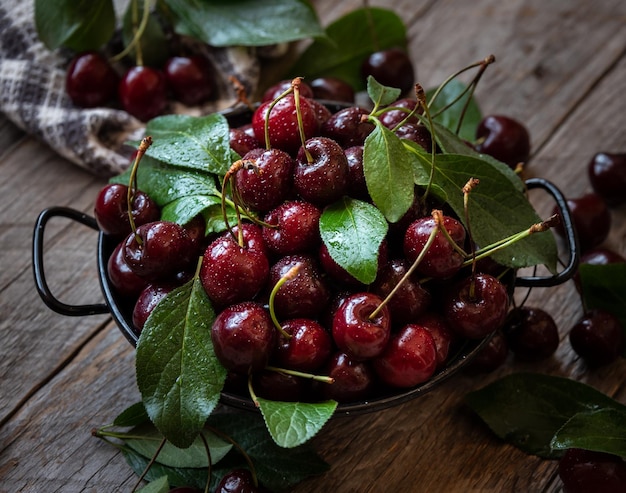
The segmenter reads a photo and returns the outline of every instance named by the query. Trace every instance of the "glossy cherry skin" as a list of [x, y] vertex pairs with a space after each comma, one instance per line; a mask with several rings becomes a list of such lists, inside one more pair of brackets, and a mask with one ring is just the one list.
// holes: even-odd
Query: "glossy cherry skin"
[[254, 136], [253, 131], [251, 135], [241, 128], [229, 128], [229, 147], [241, 157], [243, 157], [247, 153], [254, 149], [260, 148], [261, 145]]
[[454, 292], [446, 301], [444, 305], [444, 312], [447, 323], [454, 332], [461, 337], [472, 339], [480, 339], [501, 328], [506, 318], [509, 304], [509, 298], [505, 286], [496, 278], [488, 274], [476, 274], [459, 282]]
[[269, 277], [269, 262], [267, 256], [261, 248], [252, 248], [244, 235], [244, 243], [240, 245], [230, 232], [226, 232], [209, 244], [204, 253], [200, 273], [200, 279], [207, 294], [213, 303], [220, 307], [253, 299], [264, 287]]
[[287, 200], [265, 215], [264, 220], [267, 226], [263, 226], [263, 237], [269, 251], [276, 255], [282, 256], [300, 253], [313, 253], [317, 248], [321, 241], [319, 229], [319, 222], [321, 215], [321, 209], [311, 203], [299, 200]]
[[184, 104], [190, 106], [197, 105], [206, 101], [211, 97], [213, 90], [213, 83], [210, 65], [206, 59], [200, 56], [176, 56], [168, 59], [163, 69], [168, 86], [175, 98]]
[[456, 338], [444, 319], [443, 315], [433, 311], [427, 311], [414, 321], [415, 324], [429, 331], [435, 343], [436, 352], [437, 368], [441, 368], [446, 364], [451, 346]]
[[[319, 206], [327, 205], [337, 200], [344, 195], [348, 188], [349, 170], [347, 159], [342, 147], [334, 140], [324, 137], [314, 137], [306, 141], [304, 146], [299, 149], [296, 159], [296, 165], [294, 171], [294, 188], [303, 199]], [[309, 163], [309, 156], [312, 160]], [[307, 155], [304, 149], [308, 151]]]
[[609, 206], [616, 206], [626, 202], [626, 153], [615, 153], [601, 152], [595, 154], [588, 165], [588, 174], [589, 180], [595, 192], [603, 198]]
[[[567, 199], [567, 203], [577, 235], [580, 248], [582, 253], [603, 243], [608, 236], [612, 224], [611, 214], [606, 203], [602, 197], [595, 193], [589, 193], [578, 197]], [[564, 231], [562, 226], [556, 226], [555, 231], [563, 236]], [[558, 213], [556, 207], [553, 212]]]
[[[435, 235], [434, 241], [426, 252], [422, 260], [415, 270], [425, 276], [441, 279], [446, 279], [451, 277], [459, 271], [464, 260], [463, 256], [457, 252], [444, 235], [439, 230]], [[437, 227], [435, 219], [431, 217], [422, 217], [410, 224], [405, 233], [403, 246], [405, 256], [411, 264], [415, 261], [424, 248], [432, 231]], [[443, 226], [457, 245], [463, 247], [466, 235], [465, 229], [460, 222], [449, 216], [443, 216]]]
[[363, 116], [368, 116], [369, 112], [363, 108], [352, 106], [340, 110], [332, 115], [321, 127], [321, 134], [334, 140], [340, 144], [344, 149], [356, 145], [363, 145], [366, 138], [374, 129], [374, 124], [362, 120]]
[[[266, 116], [269, 112], [268, 124], [269, 130], [269, 147], [284, 150], [292, 155], [296, 153], [301, 144], [300, 134], [294, 96], [290, 94], [277, 101], [275, 105], [270, 101], [261, 104], [254, 112], [252, 118], [252, 123], [256, 139], [263, 145], [268, 147], [265, 137]], [[316, 112], [306, 98], [300, 97], [300, 109], [302, 120], [305, 140], [314, 136], [320, 130]]]
[[327, 362], [333, 348], [333, 343], [330, 334], [324, 327], [314, 320], [301, 318], [288, 320], [282, 323], [282, 329], [292, 337], [279, 336], [275, 352], [276, 366], [304, 372], [314, 372]]
[[407, 52], [398, 48], [378, 51], [371, 54], [365, 59], [361, 67], [361, 73], [364, 79], [371, 75], [378, 82], [386, 86], [400, 89], [402, 94], [406, 93], [414, 87], [415, 79], [415, 72], [413, 64]]
[[147, 121], [163, 113], [167, 104], [167, 85], [163, 73], [156, 69], [145, 66], [134, 66], [126, 72], [122, 78], [118, 87], [118, 95], [121, 103], [124, 110], [142, 121]]
[[336, 77], [319, 77], [312, 80], [309, 84], [312, 90], [314, 98], [323, 100], [345, 102], [350, 103], [354, 103], [355, 95], [354, 90], [350, 84], [343, 80]]
[[381, 354], [388, 342], [390, 337], [391, 323], [389, 309], [385, 304], [373, 319], [371, 314], [381, 305], [382, 299], [373, 293], [365, 292], [357, 292], [348, 297], [338, 308], [334, 314], [332, 326], [332, 333], [336, 346], [354, 360], [359, 361], [371, 359]]
[[[308, 383], [305, 379], [278, 371], [268, 370], [261, 370], [252, 375], [253, 380], [252, 384], [254, 391], [259, 397], [274, 401], [293, 402], [301, 402], [311, 397], [306, 392], [310, 390]], [[241, 391], [247, 391], [246, 388]]]
[[270, 149], [256, 148], [245, 154], [242, 159], [250, 166], [245, 166], [235, 174], [235, 181], [237, 189], [246, 206], [255, 211], [263, 213], [268, 211], [282, 203], [292, 190], [295, 162], [291, 156], [285, 152], [278, 149]]
[[354, 402], [362, 400], [368, 397], [373, 391], [376, 381], [376, 376], [369, 362], [357, 361], [353, 359], [343, 352], [335, 352], [331, 357], [324, 369], [324, 374], [334, 379], [333, 384], [323, 384], [321, 387], [322, 394], [327, 398], [336, 400], [339, 402]]
[[114, 249], [107, 262], [107, 275], [112, 285], [121, 296], [128, 299], [135, 299], [148, 284], [148, 281], [134, 272], [126, 262], [123, 251], [124, 243], [120, 242]]
[[583, 315], [571, 329], [569, 335], [570, 345], [592, 368], [610, 364], [624, 353], [625, 337], [624, 328], [617, 317], [603, 310], [591, 310]]
[[104, 57], [97, 52], [92, 51], [82, 53], [73, 58], [67, 70], [66, 77], [66, 91], [73, 103], [79, 107], [90, 108], [105, 105], [115, 97], [119, 81], [119, 77]]
[[363, 165], [363, 157], [364, 145], [350, 146], [344, 150], [347, 160], [349, 171], [349, 176], [347, 192], [348, 195], [353, 198], [366, 201], [371, 201], [365, 179]]
[[215, 493], [259, 493], [262, 491], [257, 487], [255, 486], [252, 474], [248, 469], [236, 469], [225, 475], [216, 486]]
[[263, 370], [267, 364], [274, 349], [277, 330], [274, 326], [269, 313], [260, 303], [250, 301], [229, 305], [217, 315], [211, 329], [211, 337], [216, 356], [226, 369], [241, 374]]
[[560, 340], [558, 329], [554, 320], [550, 314], [537, 307], [519, 306], [510, 311], [505, 322], [504, 332], [508, 342], [509, 347], [518, 359], [525, 361], [537, 361], [545, 359], [554, 354], [558, 347]]
[[182, 225], [166, 221], [155, 221], [139, 226], [135, 233], [130, 233], [124, 242], [123, 253], [127, 264], [138, 275], [150, 281], [165, 280], [186, 269], [194, 258], [193, 256], [194, 248], [193, 242]]
[[[128, 212], [128, 186], [121, 184], [107, 184], [101, 189], [96, 198], [94, 206], [94, 215], [99, 228], [103, 233], [115, 236], [124, 236], [131, 232], [131, 227]], [[156, 203], [144, 192], [138, 190], [133, 193], [132, 202], [132, 216], [136, 227], [146, 223], [155, 221], [160, 218], [160, 210]]]
[[424, 111], [414, 109], [418, 106], [417, 100], [409, 98], [402, 98], [389, 105], [389, 108], [402, 108], [400, 109], [389, 109], [380, 115], [380, 122], [387, 128], [391, 130], [395, 129], [401, 122], [416, 124], [420, 123], [419, 122], [418, 118], [414, 115], [409, 116], [411, 112], [415, 110], [418, 114]]
[[[292, 79], [284, 79], [274, 84], [266, 90], [261, 98], [262, 103], [273, 101], [292, 87]], [[306, 82], [301, 80], [299, 86], [300, 96], [302, 96], [310, 99], [314, 98], [314, 94], [310, 85]]]
[[426, 126], [413, 123], [406, 123], [397, 128], [394, 133], [401, 139], [403, 139], [414, 142], [423, 148], [426, 152], [432, 152], [432, 137]]
[[479, 373], [490, 373], [503, 365], [508, 357], [509, 351], [508, 343], [504, 335], [501, 330], [497, 330], [489, 340], [474, 357], [470, 362], [467, 368], [470, 372]]
[[154, 309], [163, 298], [175, 288], [175, 284], [150, 284], [145, 287], [139, 295], [133, 309], [132, 316], [133, 325], [136, 330], [140, 332], [143, 328], [147, 319]]
[[437, 366], [437, 352], [434, 338], [429, 330], [417, 324], [408, 324], [398, 332], [393, 334], [383, 353], [373, 360], [373, 367], [380, 379], [386, 384], [394, 387], [405, 388], [412, 387], [428, 380], [434, 373]]
[[512, 118], [502, 115], [489, 115], [482, 120], [479, 124], [476, 131], [477, 143], [474, 147], [477, 151], [491, 156], [507, 164], [513, 169], [520, 163], [526, 163], [530, 155], [530, 136], [525, 126], [520, 122]]
[[559, 462], [558, 472], [563, 485], [563, 493], [589, 493], [593, 492], [604, 493], [621, 493], [626, 490], [626, 462], [618, 456], [601, 452], [590, 451], [582, 449], [571, 448], [566, 450]]

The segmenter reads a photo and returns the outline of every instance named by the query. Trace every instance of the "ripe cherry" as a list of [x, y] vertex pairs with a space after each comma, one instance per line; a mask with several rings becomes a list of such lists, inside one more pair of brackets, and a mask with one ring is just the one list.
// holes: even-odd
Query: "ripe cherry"
[[422, 147], [425, 151], [432, 152], [432, 138], [430, 133], [424, 125], [412, 123], [405, 123], [396, 129], [395, 133], [398, 138], [414, 142]]
[[73, 58], [67, 70], [66, 77], [66, 91], [74, 104], [80, 107], [87, 108], [102, 106], [111, 101], [116, 95], [119, 77], [105, 58], [97, 52], [92, 51], [79, 54]]
[[[572, 219], [574, 228], [577, 234], [579, 244], [582, 252], [584, 252], [601, 244], [607, 238], [611, 228], [611, 215], [607, 205], [603, 198], [595, 193], [590, 193], [577, 197], [567, 199], [567, 203]], [[564, 236], [564, 230], [561, 224], [554, 229], [558, 233]], [[556, 206], [553, 213], [558, 213]]]
[[484, 373], [489, 373], [494, 371], [505, 363], [509, 353], [509, 349], [507, 341], [501, 330], [497, 330], [485, 345], [481, 348], [468, 365], [469, 372]]
[[[389, 106], [389, 108], [402, 108], [400, 109], [390, 109], [381, 114], [379, 118], [381, 123], [387, 128], [391, 130], [395, 129], [401, 122], [416, 124], [420, 123], [418, 119], [415, 115], [408, 116], [418, 105], [417, 99], [403, 98], [396, 101]], [[423, 111], [417, 110], [418, 114]]]
[[[266, 90], [261, 98], [262, 103], [273, 101], [292, 87], [292, 79], [284, 79], [274, 84]], [[314, 98], [314, 94], [310, 85], [304, 81], [300, 81], [299, 89], [300, 91], [300, 95], [309, 99]]]
[[302, 253], [314, 253], [321, 241], [319, 230], [319, 223], [321, 211], [316, 205], [300, 200], [287, 200], [265, 215], [264, 222], [268, 225], [263, 227], [263, 237], [269, 251], [280, 256]]
[[125, 111], [126, 111], [140, 120], [147, 121], [161, 114], [165, 110], [167, 102], [167, 85], [163, 73], [156, 69], [145, 66], [134, 66], [126, 72], [119, 84], [118, 91], [119, 98]]
[[327, 362], [330, 356], [332, 348], [332, 340], [329, 332], [317, 322], [311, 319], [300, 318], [288, 320], [282, 323], [282, 329], [291, 336], [289, 338], [279, 335], [275, 352], [276, 366], [304, 372], [314, 372]]
[[107, 262], [107, 275], [112, 285], [120, 296], [130, 299], [135, 299], [144, 288], [148, 285], [148, 281], [134, 272], [127, 263], [124, 257], [124, 250], [123, 252], [124, 243], [120, 242], [114, 249]]
[[306, 380], [302, 378], [278, 371], [268, 370], [262, 370], [254, 373], [252, 384], [254, 391], [259, 397], [274, 401], [293, 402], [299, 402], [304, 400], [308, 397], [307, 393], [310, 389]]
[[371, 75], [378, 82], [383, 85], [400, 89], [402, 94], [406, 93], [414, 87], [415, 77], [415, 72], [414, 67], [410, 58], [406, 51], [398, 48], [390, 48], [392, 49], [383, 50], [372, 53], [365, 59], [361, 67], [361, 73], [364, 79]]
[[184, 104], [190, 106], [198, 105], [208, 100], [212, 94], [214, 84], [212, 79], [211, 68], [208, 62], [204, 57], [198, 56], [174, 56], [167, 60], [163, 69], [168, 86], [175, 98]]
[[520, 122], [512, 118], [502, 115], [489, 115], [482, 120], [479, 124], [476, 131], [477, 142], [475, 146], [477, 151], [491, 156], [507, 164], [513, 169], [520, 163], [526, 163], [530, 155], [530, 136], [525, 126]]
[[626, 490], [626, 462], [618, 456], [606, 453], [574, 448], [566, 450], [559, 462], [558, 472], [563, 485], [563, 493], [587, 493], [591, 492], [614, 493], [620, 493]]
[[596, 309], [585, 313], [572, 328], [569, 334], [570, 345], [591, 367], [597, 367], [609, 364], [623, 354], [626, 338], [624, 328], [617, 317], [606, 311]]
[[321, 391], [326, 398], [337, 400], [339, 402], [355, 402], [367, 398], [372, 392], [374, 388], [376, 380], [376, 376], [369, 362], [357, 361], [353, 359], [343, 352], [336, 352], [330, 359], [324, 369], [324, 374], [329, 376], [334, 380], [332, 384], [322, 384]]
[[348, 182], [347, 195], [353, 198], [368, 201], [370, 200], [369, 193], [365, 179], [363, 165], [363, 157], [364, 145], [350, 146], [344, 150], [347, 160], [349, 171], [349, 178]]
[[343, 80], [335, 77], [320, 77], [312, 80], [309, 84], [312, 90], [314, 99], [318, 99], [332, 101], [337, 101], [350, 103], [354, 103], [355, 95], [354, 90], [350, 84]]
[[228, 306], [216, 316], [211, 329], [211, 337], [216, 356], [226, 369], [237, 373], [244, 374], [264, 369], [268, 362], [275, 345], [277, 331], [267, 310], [260, 303], [249, 301]]
[[[131, 232], [131, 227], [128, 212], [128, 187], [122, 184], [112, 183], [104, 186], [97, 195], [94, 206], [94, 215], [100, 229], [103, 233], [118, 236], [124, 236]], [[135, 226], [158, 220], [160, 216], [160, 210], [156, 203], [144, 192], [138, 190], [133, 193], [132, 200], [132, 215]]]
[[362, 120], [362, 117], [366, 116], [370, 113], [362, 108], [356, 106], [352, 106], [340, 110], [335, 113], [322, 125], [320, 130], [322, 135], [331, 138], [340, 144], [344, 149], [356, 145], [363, 145], [366, 138], [374, 129], [374, 124]]
[[447, 361], [450, 348], [455, 339], [454, 335], [448, 326], [443, 316], [436, 312], [432, 311], [428, 311], [415, 320], [415, 324], [428, 330], [431, 334], [435, 343], [436, 352], [437, 368], [443, 367]]
[[261, 147], [261, 145], [254, 136], [253, 131], [251, 135], [241, 128], [238, 127], [229, 129], [229, 147], [241, 157], [252, 150]]
[[159, 302], [176, 287], [174, 284], [169, 283], [167, 284], [150, 284], [144, 288], [138, 297], [132, 312], [132, 319], [134, 328], [140, 332], [143, 328], [147, 319]]
[[519, 306], [509, 312], [503, 329], [510, 348], [517, 358], [524, 361], [538, 361], [550, 357], [557, 349], [560, 341], [558, 329], [554, 320], [550, 314], [540, 308], [525, 306]]
[[601, 152], [594, 155], [588, 165], [588, 176], [591, 184], [595, 192], [603, 198], [609, 206], [615, 206], [626, 202], [626, 153], [615, 153]]
[[215, 493], [259, 493], [262, 491], [254, 484], [254, 480], [251, 472], [247, 469], [235, 469], [224, 476], [216, 486]]

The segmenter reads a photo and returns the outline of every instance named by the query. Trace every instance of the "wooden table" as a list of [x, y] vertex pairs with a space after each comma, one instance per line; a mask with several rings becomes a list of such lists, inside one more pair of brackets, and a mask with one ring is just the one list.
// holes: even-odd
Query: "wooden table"
[[[134, 377], [134, 351], [107, 315], [73, 318], [55, 314], [42, 303], [34, 288], [31, 264], [31, 240], [35, 219], [41, 210], [52, 205], [69, 206], [91, 214], [95, 195], [104, 182], [67, 162], [5, 120], [0, 118], [0, 475], [0, 491], [93, 492], [130, 491], [136, 480], [120, 453], [90, 435], [91, 429], [109, 422], [126, 406], [140, 400]], [[585, 166], [596, 151], [626, 151], [626, 97], [626, 3], [621, 0], [473, 0], [399, 0], [370, 2], [397, 9], [406, 22], [419, 83], [430, 88], [461, 67], [494, 53], [497, 60], [480, 82], [477, 97], [484, 113], [502, 112], [526, 123], [532, 135], [533, 155], [526, 173], [550, 179], [570, 198], [590, 190]], [[489, 377], [459, 376], [432, 393], [384, 412], [333, 421], [312, 442], [333, 468], [329, 473], [298, 485], [295, 492], [439, 492], [466, 491], [553, 492], [561, 490], [555, 462], [528, 456], [493, 437], [461, 403], [462, 396], [507, 373], [530, 369], [584, 381], [626, 403], [626, 360], [590, 372], [572, 351], [566, 335], [582, 309], [572, 282], [559, 287], [532, 291], [529, 302], [552, 313], [561, 332], [561, 343], [554, 357], [540, 364], [522, 365], [513, 360]], [[48, 277], [57, 296], [74, 304], [99, 302], [102, 298], [96, 272], [96, 234], [88, 228], [59, 219], [49, 223], [46, 240]], [[613, 228], [606, 245], [626, 255], [626, 208], [612, 209]], [[357, 0], [338, 2], [320, 0], [315, 2], [324, 24], [360, 4]], [[538, 197], [537, 208], [547, 207], [544, 198]]]

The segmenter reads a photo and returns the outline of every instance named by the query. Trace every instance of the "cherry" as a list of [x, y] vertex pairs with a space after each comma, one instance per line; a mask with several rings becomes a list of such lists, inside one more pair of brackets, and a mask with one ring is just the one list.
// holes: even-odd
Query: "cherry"
[[115, 97], [119, 80], [118, 76], [106, 59], [100, 54], [94, 51], [79, 54], [73, 58], [67, 70], [65, 84], [67, 93], [74, 104], [84, 108], [90, 108], [104, 105]]
[[242, 374], [258, 371], [265, 368], [274, 349], [277, 331], [267, 310], [259, 302], [247, 301], [228, 306], [218, 314], [213, 323], [211, 330], [211, 337], [216, 356], [227, 370]]
[[479, 152], [489, 155], [507, 164], [513, 169], [520, 163], [526, 163], [530, 155], [530, 136], [525, 126], [520, 122], [512, 118], [502, 115], [491, 115], [484, 117], [479, 124], [476, 131], [477, 142], [474, 148]]
[[[403, 98], [396, 101], [390, 105], [388, 110], [381, 114], [379, 118], [380, 122], [386, 127], [391, 130], [395, 129], [401, 122], [405, 121], [405, 123], [418, 124], [420, 120], [414, 115], [408, 116], [418, 105], [417, 99]], [[392, 108], [402, 108], [400, 109], [390, 109]], [[420, 114], [422, 111], [417, 110]]]
[[324, 370], [324, 374], [329, 376], [334, 380], [332, 384], [323, 384], [322, 388], [322, 393], [326, 398], [333, 399], [339, 402], [355, 402], [366, 398], [372, 393], [376, 379], [375, 373], [368, 362], [356, 361], [343, 352], [336, 352], [330, 359]]
[[374, 129], [374, 124], [361, 119], [370, 113], [361, 107], [353, 106], [339, 110], [335, 113], [322, 125], [320, 130], [321, 134], [334, 140], [340, 144], [344, 149], [356, 145], [363, 145], [366, 138]]
[[321, 210], [313, 204], [300, 200], [288, 200], [266, 214], [263, 221], [268, 225], [263, 227], [263, 237], [269, 251], [280, 256], [302, 253], [311, 253], [315, 251], [320, 243], [319, 222], [321, 214]]
[[624, 328], [617, 317], [603, 310], [595, 309], [585, 313], [572, 328], [569, 334], [570, 343], [575, 352], [579, 355], [592, 367], [597, 367], [609, 364], [623, 354], [626, 339]]
[[132, 314], [132, 320], [134, 328], [140, 332], [143, 328], [147, 319], [159, 302], [169, 293], [175, 288], [175, 284], [149, 284], [140, 293], [134, 306]]
[[212, 94], [213, 90], [213, 83], [211, 69], [207, 59], [201, 56], [175, 56], [168, 59], [165, 64], [163, 69], [167, 84], [177, 100], [188, 106], [195, 106], [208, 100]]
[[[276, 83], [267, 89], [265, 91], [261, 99], [261, 103], [270, 102], [276, 99], [292, 87], [292, 79], [285, 79]], [[299, 89], [300, 91], [300, 95], [311, 100], [315, 97], [311, 87], [306, 81], [300, 81]]]
[[107, 262], [107, 275], [112, 285], [119, 294], [123, 297], [131, 299], [136, 298], [143, 289], [148, 285], [148, 281], [134, 272], [127, 263], [124, 257], [124, 250], [123, 252], [124, 243], [120, 242], [114, 249]]
[[348, 297], [338, 308], [333, 316], [332, 331], [333, 339], [339, 349], [355, 360], [365, 360], [373, 358], [382, 353], [389, 340], [391, 323], [390, 318], [389, 308], [385, 305], [372, 317], [383, 301], [379, 296], [369, 292], [357, 292]]
[[401, 139], [403, 139], [414, 142], [422, 147], [425, 151], [432, 152], [432, 138], [430, 133], [424, 125], [411, 123], [406, 123], [396, 129], [394, 133]]
[[314, 109], [319, 128], [332, 116], [332, 112], [330, 110], [326, 105], [319, 101], [314, 99], [309, 99], [308, 102]]
[[380, 379], [388, 385], [395, 387], [412, 387], [426, 381], [434, 374], [437, 364], [437, 351], [434, 339], [430, 331], [424, 327], [416, 324], [408, 324], [398, 332], [393, 334], [388, 344], [380, 356], [373, 360], [373, 367]]
[[266, 212], [282, 203], [291, 191], [293, 182], [294, 161], [289, 154], [278, 149], [271, 149], [255, 148], [243, 156], [244, 163], [251, 163], [251, 166], [244, 167], [235, 173], [235, 181], [238, 192], [245, 204], [253, 210], [260, 212]]
[[507, 358], [509, 351], [507, 340], [501, 330], [497, 330], [485, 345], [481, 348], [468, 365], [468, 371], [480, 373], [490, 373], [503, 365]]
[[166, 221], [154, 221], [139, 226], [136, 231], [129, 234], [124, 242], [123, 253], [126, 262], [136, 274], [150, 281], [167, 279], [186, 269], [193, 259], [194, 244], [182, 225]]
[[121, 80], [118, 89], [119, 98], [125, 111], [126, 111], [140, 120], [147, 121], [161, 114], [165, 110], [167, 102], [167, 86], [164, 75], [160, 70], [145, 66], [135, 66], [128, 70]]
[[252, 474], [248, 469], [236, 469], [224, 475], [216, 487], [215, 493], [260, 493], [261, 490], [256, 486], [255, 486]]
[[436, 352], [437, 368], [442, 367], [447, 361], [450, 347], [454, 339], [453, 333], [452, 332], [447, 325], [443, 316], [433, 311], [422, 314], [415, 322], [415, 324], [428, 330], [431, 334], [435, 343]]
[[[277, 101], [270, 111], [271, 101], [264, 102], [254, 111], [252, 118], [252, 123], [256, 139], [266, 147], [275, 147], [291, 154], [295, 153], [301, 145], [301, 141], [298, 122], [294, 95], [290, 94]], [[319, 125], [316, 112], [314, 108], [305, 97], [300, 97], [300, 111], [305, 139], [312, 137], [319, 131]], [[266, 117], [269, 111], [268, 125], [270, 142], [266, 143], [265, 136]]]
[[[426, 276], [441, 279], [446, 279], [451, 277], [459, 271], [464, 260], [463, 256], [455, 249], [442, 232], [438, 231], [433, 242], [416, 268], [416, 271]], [[432, 217], [423, 217], [417, 219], [409, 225], [405, 233], [403, 246], [405, 256], [411, 264], [415, 261], [424, 248], [432, 232], [437, 226], [437, 221]], [[442, 216], [442, 225], [457, 245], [461, 248], [465, 241], [466, 233], [462, 223], [449, 216]]]
[[365, 179], [363, 167], [363, 157], [364, 145], [350, 146], [344, 150], [347, 160], [349, 171], [349, 177], [348, 182], [347, 195], [354, 198], [367, 201], [370, 200], [369, 193]]
[[[412, 276], [399, 285], [398, 289], [389, 300], [388, 304], [390, 311], [393, 315], [393, 320], [394, 326], [400, 326], [415, 321], [421, 314], [425, 312], [431, 301], [431, 297], [428, 291], [422, 287], [416, 278]], [[401, 280], [406, 274], [410, 266], [406, 260], [402, 258], [390, 260], [382, 267], [372, 288], [372, 292], [384, 299], [396, 288]]]
[[563, 483], [563, 493], [587, 493], [591, 492], [614, 493], [619, 493], [626, 490], [626, 462], [618, 456], [602, 452], [573, 448], [566, 450], [563, 456], [559, 461], [558, 470], [560, 479]]
[[305, 200], [320, 206], [327, 205], [339, 199], [347, 191], [349, 172], [347, 158], [341, 146], [334, 140], [324, 137], [315, 137], [307, 140], [304, 146], [298, 151], [294, 173], [294, 187], [298, 194]]
[[200, 273], [200, 279], [205, 290], [212, 302], [219, 306], [224, 306], [253, 299], [260, 292], [267, 282], [269, 271], [269, 262], [264, 250], [262, 240], [258, 247], [254, 247], [254, 241], [247, 236], [244, 229], [242, 246], [234, 238], [238, 236], [236, 231], [224, 233], [210, 243], [204, 252]]
[[519, 306], [510, 311], [505, 322], [504, 332], [510, 348], [517, 358], [526, 361], [537, 361], [545, 359], [552, 355], [557, 350], [560, 340], [557, 326], [551, 315], [540, 308], [524, 306]]
[[369, 55], [362, 64], [361, 69], [361, 73], [364, 79], [371, 75], [378, 82], [383, 85], [400, 89], [402, 94], [406, 93], [414, 87], [415, 77], [415, 71], [411, 60], [406, 51], [398, 48], [392, 48], [385, 50], [377, 51]]
[[[94, 206], [94, 215], [100, 230], [104, 233], [116, 236], [124, 236], [131, 232], [131, 227], [128, 212], [128, 188], [125, 184], [106, 184], [97, 195]], [[133, 193], [132, 200], [132, 215], [135, 226], [158, 220], [160, 216], [160, 210], [156, 203], [144, 192], [138, 190]]]
[[[608, 236], [611, 226], [611, 215], [607, 205], [603, 198], [595, 193], [588, 193], [581, 196], [567, 199], [567, 203], [572, 219], [574, 228], [577, 234], [579, 244], [582, 252], [584, 252], [601, 244]], [[555, 227], [555, 231], [561, 235], [565, 235], [562, 225]], [[553, 212], [558, 213], [556, 206]]]
[[297, 272], [294, 277], [285, 281], [277, 291], [274, 300], [275, 312], [280, 319], [303, 318], [317, 318], [324, 310], [330, 300], [330, 291], [322, 277], [319, 266], [310, 254], [295, 254], [282, 257], [271, 267], [269, 285], [271, 289], [294, 267], [299, 266]]
[[261, 145], [255, 137], [253, 131], [251, 135], [242, 128], [229, 128], [229, 145], [232, 150], [236, 152], [239, 156], [243, 156], [247, 153], [254, 149], [261, 147]]
[[602, 197], [611, 206], [615, 206], [626, 202], [626, 153], [615, 153], [601, 152], [595, 154], [588, 165], [588, 174], [590, 182], [595, 192]]
[[496, 278], [488, 274], [479, 273], [468, 277], [459, 282], [453, 293], [444, 303], [444, 311], [446, 320], [452, 330], [459, 336], [471, 339], [480, 339], [502, 327], [506, 318], [509, 302], [508, 294], [504, 285]]
[[292, 337], [279, 336], [275, 354], [277, 366], [304, 372], [313, 372], [319, 369], [329, 359], [332, 348], [332, 340], [330, 334], [315, 320], [301, 318], [288, 320], [282, 324], [282, 329]]
[[345, 102], [350, 103], [354, 103], [355, 95], [353, 87], [345, 81], [336, 77], [319, 77], [312, 80], [309, 84], [312, 90], [314, 99]]
[[309, 388], [303, 379], [295, 376], [278, 371], [268, 370], [262, 370], [253, 374], [253, 388], [257, 396], [269, 400], [287, 402], [298, 402], [307, 397], [305, 393]]

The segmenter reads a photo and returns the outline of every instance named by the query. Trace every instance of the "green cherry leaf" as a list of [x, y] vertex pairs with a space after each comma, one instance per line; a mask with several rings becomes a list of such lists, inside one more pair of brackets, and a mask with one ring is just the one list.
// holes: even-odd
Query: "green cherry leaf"
[[[453, 79], [452, 81], [448, 82], [429, 106], [429, 111], [433, 115], [442, 110], [434, 119], [437, 122], [452, 132], [456, 134], [458, 129], [458, 136], [462, 139], [472, 142], [476, 139], [476, 129], [482, 118], [482, 113], [475, 99], [467, 92], [457, 100], [462, 93], [466, 90], [467, 86], [457, 79]], [[426, 94], [429, 101], [437, 89], [429, 89]], [[464, 111], [465, 104], [469, 99], [469, 102], [466, 110]]]
[[49, 50], [54, 50], [62, 46], [68, 47], [76, 52], [82, 52], [90, 50], [97, 50], [110, 40], [115, 30], [116, 19], [113, 0], [35, 0], [34, 10], [35, 24], [39, 38]]
[[138, 426], [149, 421], [149, 417], [146, 412], [143, 402], [137, 402], [127, 408], [115, 418], [113, 425], [119, 427], [133, 427]]
[[603, 409], [614, 409], [622, 411], [626, 408], [608, 396], [585, 384], [567, 378], [531, 373], [518, 373], [507, 376], [465, 396], [465, 401], [469, 406], [489, 427], [497, 436], [527, 453], [546, 458], [558, 458], [562, 451], [551, 448], [551, 443], [554, 436], [574, 415], [584, 412], [591, 412]]
[[401, 93], [400, 89], [385, 86], [376, 81], [373, 76], [369, 75], [367, 79], [367, 92], [370, 98], [377, 108], [387, 106], [397, 100]]
[[551, 442], [552, 450], [562, 450], [570, 448], [579, 448], [626, 457], [626, 409], [618, 409], [606, 408], [595, 411], [578, 413], [573, 416], [558, 430]]
[[326, 246], [332, 259], [356, 279], [365, 284], [371, 284], [375, 279], [378, 268], [378, 256], [380, 246], [387, 233], [388, 225], [384, 217], [378, 209], [372, 205], [365, 202], [348, 197], [344, 198], [325, 208], [320, 218], [319, 225], [322, 240]]
[[170, 490], [169, 483], [167, 474], [151, 481], [143, 487], [137, 490], [136, 489], [137, 493], [168, 493]]
[[147, 150], [146, 155], [170, 165], [210, 172], [219, 175], [224, 175], [230, 167], [232, 155], [229, 144], [229, 126], [225, 117], [218, 113], [213, 113], [206, 116], [200, 117], [179, 114], [159, 116], [149, 121], [146, 126], [146, 134], [152, 137], [153, 143]]
[[174, 200], [163, 207], [161, 213], [161, 220], [175, 222], [179, 224], [186, 224], [199, 214], [203, 214], [207, 210], [216, 205], [220, 205], [220, 215], [221, 213], [221, 199], [215, 195], [191, 195]]
[[294, 76], [301, 76], [308, 80], [321, 76], [333, 76], [344, 80], [354, 87], [357, 92], [365, 89], [365, 81], [361, 74], [361, 66], [363, 62], [372, 52], [397, 47], [405, 48], [407, 43], [406, 28], [401, 18], [393, 10], [371, 7], [353, 10], [330, 24], [326, 29], [327, 38], [317, 39], [303, 52], [289, 72]]
[[226, 378], [226, 371], [216, 358], [211, 341], [210, 328], [215, 316], [212, 306], [199, 280], [197, 278], [168, 294], [157, 306], [148, 318], [137, 343], [136, 358], [136, 374], [137, 382], [147, 414], [162, 434], [177, 447], [184, 448], [191, 445], [217, 404]]
[[271, 401], [259, 398], [258, 402], [270, 435], [277, 445], [284, 448], [292, 448], [303, 444], [316, 435], [332, 416], [337, 406], [337, 402], [332, 400], [318, 403], [288, 402]]
[[366, 182], [371, 198], [389, 222], [395, 223], [407, 212], [414, 200], [414, 156], [406, 150], [402, 140], [397, 137], [393, 132], [382, 125], [379, 120], [375, 119], [376, 127], [367, 137], [364, 144], [363, 166]]
[[315, 11], [308, 2], [301, 0], [239, 0], [235, 2], [228, 0], [164, 0], [167, 5], [175, 15], [175, 29], [178, 33], [192, 36], [210, 45], [219, 47], [232, 46], [262, 46], [308, 38], [324, 36], [324, 32], [319, 23]]

